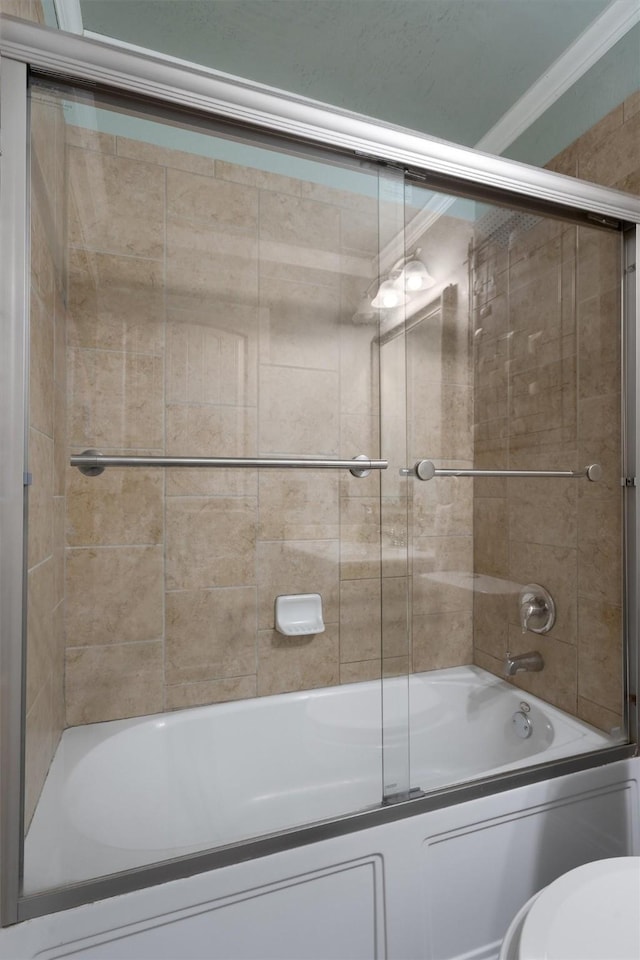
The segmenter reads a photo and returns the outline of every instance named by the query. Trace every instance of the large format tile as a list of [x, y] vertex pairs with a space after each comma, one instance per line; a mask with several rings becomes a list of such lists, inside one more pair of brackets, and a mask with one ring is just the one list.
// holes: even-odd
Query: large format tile
[[472, 537], [427, 537], [414, 539], [412, 593], [412, 608], [414, 617], [456, 610], [471, 611], [473, 594], [469, 588], [469, 575], [473, 569], [473, 552]]
[[170, 684], [165, 687], [165, 710], [171, 710], [185, 709], [192, 707], [236, 700], [255, 698], [257, 689], [256, 674], [247, 676], [236, 677], [179, 684]]
[[166, 275], [167, 293], [172, 297], [196, 294], [200, 296], [246, 306], [255, 306], [258, 288], [257, 242], [251, 237], [234, 235], [208, 223], [175, 218], [167, 222], [167, 254]]
[[241, 586], [255, 584], [256, 499], [249, 497], [170, 497], [166, 504], [166, 585], [168, 590], [189, 590], [225, 586]]
[[321, 250], [335, 251], [339, 248], [340, 230], [340, 210], [332, 205], [272, 192], [263, 192], [260, 197], [260, 219], [259, 232], [261, 241], [273, 241], [294, 246], [312, 247]]
[[621, 374], [620, 343], [620, 301], [618, 288], [601, 295], [596, 295], [578, 305], [579, 338], [579, 396], [584, 397], [607, 395], [620, 390]]
[[[581, 226], [578, 230], [578, 239], [576, 253], [576, 300], [578, 304], [595, 296], [603, 296], [606, 292], [618, 290], [621, 282], [621, 270], [620, 237], [614, 233], [604, 232]], [[619, 318], [612, 314], [609, 319], [612, 330], [619, 325]]]
[[65, 538], [66, 516], [66, 506], [65, 497], [53, 497], [53, 550], [54, 572], [54, 593], [53, 606], [57, 607], [65, 598]]
[[169, 684], [196, 682], [256, 674], [256, 587], [241, 587], [206, 590], [169, 592], [166, 596], [165, 680]]
[[115, 154], [116, 150], [116, 136], [72, 124], [65, 124], [65, 139], [67, 147], [77, 147], [87, 150], [91, 150], [106, 154]]
[[[54, 342], [53, 346], [54, 356], [54, 362], [53, 366], [55, 386], [61, 388], [66, 394], [67, 374], [67, 356], [68, 316], [67, 305], [60, 297], [56, 295], [54, 306]], [[67, 285], [67, 298], [68, 296], [68, 283]]]
[[596, 599], [580, 597], [578, 601], [579, 622], [578, 695], [617, 714], [623, 713], [623, 636], [622, 607]]
[[[620, 392], [614, 388], [610, 394], [581, 398], [579, 408], [578, 437], [581, 445], [606, 443], [608, 438], [620, 436], [621, 407]], [[599, 489], [597, 485], [593, 485], [595, 490]]]
[[50, 245], [50, 240], [43, 223], [43, 215], [38, 202], [34, 202], [31, 207], [30, 226], [30, 278], [33, 290], [45, 304], [51, 304], [53, 300], [56, 281], [55, 272], [55, 266]]
[[581, 155], [579, 161], [579, 175], [582, 179], [608, 186], [637, 169], [638, 145], [640, 138], [640, 113], [636, 112], [624, 122], [611, 131], [610, 135], [602, 138], [593, 152]]
[[342, 414], [367, 416], [378, 415], [380, 408], [379, 381], [379, 349], [376, 339], [378, 326], [353, 326], [349, 324], [342, 324], [339, 329], [340, 355], [340, 409]]
[[407, 657], [409, 650], [410, 627], [409, 620], [410, 613], [409, 598], [409, 588], [410, 582], [408, 577], [382, 577], [381, 612], [382, 634], [382, 654], [385, 661], [392, 660], [403, 657]]
[[178, 170], [183, 170], [202, 175], [212, 177], [215, 169], [215, 162], [213, 158], [197, 154], [171, 149], [154, 144], [118, 136], [116, 140], [116, 149], [118, 156], [153, 163]]
[[54, 444], [51, 438], [30, 427], [28, 440], [29, 446], [29, 471], [32, 476], [32, 482], [28, 489], [27, 539], [28, 547], [28, 567], [31, 568], [51, 555], [53, 550], [53, 504], [54, 482], [53, 466], [54, 460]]
[[66, 683], [67, 726], [71, 726], [156, 713], [163, 710], [163, 645], [161, 641], [70, 648], [67, 650], [65, 671]]
[[162, 354], [164, 347], [164, 266], [161, 262], [129, 256], [120, 256], [81, 249], [71, 249], [69, 253], [68, 342], [70, 346], [138, 353]]
[[509, 602], [513, 603], [512, 599], [504, 593], [486, 593], [479, 591], [473, 594], [473, 615], [474, 649], [485, 653], [502, 662], [506, 655], [508, 647], [508, 616]]
[[48, 681], [40, 691], [36, 700], [26, 715], [25, 726], [25, 788], [24, 805], [25, 831], [28, 829], [44, 783], [55, 747], [53, 734], [52, 699], [50, 683]]
[[[174, 457], [255, 457], [257, 442], [257, 410], [253, 407], [205, 404], [182, 403], [165, 405], [166, 455]], [[176, 468], [166, 470], [166, 496], [236, 496], [257, 494], [257, 470], [248, 468]]]
[[340, 662], [372, 660], [381, 657], [382, 651], [381, 638], [381, 587], [379, 579], [343, 580], [340, 585]]
[[622, 713], [611, 711], [578, 695], [578, 717], [584, 721], [602, 730], [606, 733], [610, 733], [614, 735], [618, 735], [623, 731], [624, 723]]
[[337, 475], [330, 471], [290, 470], [285, 471], [264, 469], [259, 472], [259, 519], [258, 540], [314, 540], [337, 539], [339, 535], [339, 480]]
[[180, 170], [168, 169], [167, 174], [167, 216], [174, 219], [179, 218], [207, 223], [233, 235], [254, 235], [257, 228], [258, 212], [258, 191], [244, 185]]
[[[414, 483], [412, 493], [411, 520], [414, 536], [426, 537], [433, 536], [464, 536], [469, 534], [473, 521], [473, 482], [466, 478], [449, 478], [441, 480], [435, 479], [431, 482]], [[461, 461], [444, 461], [438, 463], [438, 467], [466, 467], [472, 465]]]
[[363, 682], [375, 680], [380, 680], [382, 673], [382, 662], [380, 658], [370, 660], [340, 663], [339, 670], [340, 683], [343, 684]]
[[53, 615], [54, 607], [54, 563], [52, 557], [30, 571], [27, 580], [26, 662], [27, 666], [26, 687], [26, 711], [30, 710], [43, 687], [48, 682], [56, 661], [56, 638]]
[[338, 628], [336, 624], [329, 624], [324, 633], [309, 637], [285, 637], [275, 631], [267, 630], [260, 631], [258, 635], [258, 696], [262, 696], [334, 685], [339, 682], [339, 655]]
[[49, 437], [53, 437], [54, 423], [54, 316], [52, 305], [45, 305], [36, 293], [31, 293], [29, 330], [30, 334], [29, 359], [29, 421], [31, 426]]
[[338, 292], [342, 287], [343, 255], [337, 250], [324, 250], [275, 240], [259, 239], [259, 273], [261, 282], [266, 279], [288, 281], [298, 283], [303, 282], [332, 288]]
[[73, 246], [80, 246], [104, 252], [159, 259], [164, 254], [164, 226], [165, 170], [155, 165], [71, 147], [67, 152], [70, 203], [69, 208], [69, 243]]
[[473, 568], [476, 573], [502, 578], [508, 578], [508, 537], [509, 533], [507, 503], [506, 498], [479, 498], [474, 500], [473, 548], [474, 556]]
[[258, 311], [256, 302], [245, 304], [211, 298], [184, 297], [172, 300], [172, 305], [168, 312], [167, 337], [166, 396], [167, 402], [182, 402], [239, 405], [255, 405], [257, 401], [257, 371]]
[[67, 401], [66, 390], [56, 383], [54, 387], [54, 436], [53, 459], [53, 490], [54, 496], [65, 496], [66, 475], [68, 460], [67, 427]]
[[340, 245], [342, 250], [354, 251], [364, 254], [372, 259], [378, 255], [378, 217], [375, 203], [370, 201], [366, 209], [349, 208], [341, 210], [340, 223]]
[[112, 447], [129, 448], [161, 448], [163, 441], [163, 412], [162, 408], [163, 364], [161, 357], [107, 351], [82, 349], [73, 351], [70, 361], [69, 405], [68, 416], [69, 443], [90, 448]]
[[237, 164], [217, 159], [215, 163], [215, 174], [218, 179], [230, 181], [251, 187], [299, 196], [301, 192], [301, 181], [297, 178], [289, 177], [279, 174], [244, 165]]
[[324, 457], [335, 457], [339, 447], [338, 376], [337, 372], [262, 365], [260, 369], [259, 448], [261, 454], [285, 454]]
[[616, 605], [622, 603], [623, 575], [622, 506], [619, 498], [611, 498], [606, 500], [580, 500], [578, 507], [578, 591], [580, 596], [604, 601]]
[[563, 479], [536, 478], [532, 479], [518, 478], [508, 480], [508, 512], [509, 536], [512, 541], [529, 542], [575, 548], [577, 535], [577, 521], [576, 514], [577, 492], [575, 484]]
[[337, 370], [339, 366], [339, 340], [340, 300], [337, 292], [325, 286], [265, 279], [260, 283], [260, 359], [262, 363], [305, 368]]
[[382, 555], [381, 550], [381, 518], [379, 498], [360, 496], [347, 498], [342, 497], [340, 503], [340, 576], [342, 580], [374, 578], [380, 576]]
[[436, 613], [424, 616], [414, 616], [412, 636], [412, 667], [414, 672], [429, 671], [471, 663], [473, 656], [473, 629], [471, 612], [457, 612]]
[[66, 568], [66, 641], [68, 646], [79, 646], [159, 639], [163, 636], [164, 563], [162, 546], [125, 546], [121, 547], [74, 548], [67, 549]]
[[415, 399], [414, 413], [408, 427], [410, 448], [420, 452], [415, 455], [431, 459], [437, 458], [470, 460], [473, 456], [472, 431], [472, 420], [473, 402], [471, 388], [464, 385], [439, 382], [424, 385], [421, 391], [422, 397]]
[[[138, 468], [109, 468], [100, 476], [92, 478], [83, 476], [76, 468], [67, 467], [67, 545], [72, 546], [96, 546], [134, 544], [155, 544], [163, 542], [163, 478], [161, 470]], [[104, 449], [103, 453], [112, 452]]]

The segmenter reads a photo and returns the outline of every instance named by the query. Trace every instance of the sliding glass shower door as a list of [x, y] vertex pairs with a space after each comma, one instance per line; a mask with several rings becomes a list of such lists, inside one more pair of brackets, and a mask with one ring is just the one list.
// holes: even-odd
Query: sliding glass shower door
[[[383, 424], [380, 414], [378, 275], [380, 246], [402, 245], [404, 186], [367, 162], [342, 162], [186, 122], [41, 82], [32, 86], [31, 222], [32, 268], [29, 440], [28, 593], [24, 891], [31, 893], [376, 807], [385, 794], [407, 794], [407, 479], [402, 477], [404, 412], [402, 368], [384, 367]], [[380, 446], [394, 446], [393, 470]], [[393, 689], [382, 688], [382, 675], [392, 675]]]
[[401, 322], [382, 338], [381, 354], [402, 340], [406, 355], [408, 467], [414, 472], [409, 486], [411, 671], [411, 786], [428, 790], [612, 745], [624, 739], [623, 555], [622, 520], [621, 338], [622, 236], [615, 224], [581, 224], [506, 204], [494, 205], [436, 192], [411, 179], [406, 186], [405, 252], [425, 265], [432, 282], [421, 292], [408, 296]]
[[260, 854], [278, 834], [297, 830], [296, 843], [330, 835], [329, 822], [402, 803], [443, 788], [619, 743], [624, 740], [619, 306], [621, 232], [615, 224], [520, 208], [514, 198], [467, 199], [393, 166], [340, 155], [114, 97], [97, 96], [42, 80], [31, 83], [31, 272], [27, 511], [23, 894], [33, 894], [130, 870], [252, 841]]

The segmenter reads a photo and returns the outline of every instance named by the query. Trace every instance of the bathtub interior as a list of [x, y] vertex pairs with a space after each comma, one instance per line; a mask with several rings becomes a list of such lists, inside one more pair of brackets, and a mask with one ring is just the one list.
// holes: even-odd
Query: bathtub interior
[[[247, 134], [231, 141], [161, 116], [102, 102], [99, 95], [33, 84], [32, 325], [27, 601], [23, 891], [28, 894], [380, 807], [389, 802], [622, 743], [622, 567], [599, 579], [585, 559], [601, 533], [607, 557], [619, 558], [620, 446], [607, 418], [620, 384], [615, 358], [589, 383], [586, 361], [618, 315], [619, 236], [540, 215], [505, 239], [506, 208], [427, 189], [399, 170], [288, 147], [265, 149]], [[382, 457], [389, 467], [364, 477], [328, 470], [108, 468], [101, 476], [82, 476], [68, 458], [89, 449], [125, 456], [331, 458]], [[411, 466], [428, 455], [442, 468], [578, 469], [586, 459], [603, 460], [604, 482], [449, 478], [421, 481]], [[276, 629], [274, 606], [279, 595], [321, 595], [323, 628], [287, 636]], [[522, 634], [518, 604], [522, 588], [533, 581], [545, 585], [557, 599], [558, 621], [547, 635]], [[383, 281], [397, 284], [406, 260], [425, 264], [433, 284], [387, 310], [372, 306]], [[505, 655], [540, 650], [545, 671], [501, 680]]]
[[[67, 729], [58, 747], [25, 843], [27, 893], [38, 891], [308, 824], [326, 821], [379, 806], [382, 767], [381, 700], [378, 684], [367, 682], [197, 708], [186, 711]], [[611, 746], [620, 741], [530, 696], [525, 700], [507, 684], [477, 667], [460, 667], [411, 676], [411, 730], [412, 782], [423, 794], [517, 768]], [[531, 721], [532, 734], [524, 740], [517, 735], [511, 717], [524, 709]], [[403, 731], [403, 716], [397, 716], [397, 729]]]

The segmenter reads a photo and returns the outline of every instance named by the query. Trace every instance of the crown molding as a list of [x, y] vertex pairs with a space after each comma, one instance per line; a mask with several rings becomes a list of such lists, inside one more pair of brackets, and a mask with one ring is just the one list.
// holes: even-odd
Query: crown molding
[[640, 4], [635, 0], [614, 0], [541, 76], [475, 145], [476, 149], [492, 153], [500, 154], [538, 119], [630, 30], [640, 21]]

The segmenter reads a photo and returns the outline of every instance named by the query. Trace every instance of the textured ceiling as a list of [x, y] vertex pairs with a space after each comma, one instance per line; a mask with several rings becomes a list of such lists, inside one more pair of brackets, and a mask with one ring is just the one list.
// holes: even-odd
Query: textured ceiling
[[84, 28], [92, 31], [363, 113], [463, 144], [474, 145], [609, 4], [603, 0], [379, 0], [176, 0], [81, 0]]

